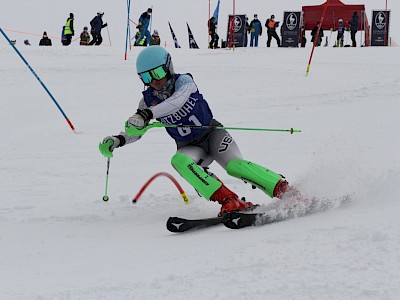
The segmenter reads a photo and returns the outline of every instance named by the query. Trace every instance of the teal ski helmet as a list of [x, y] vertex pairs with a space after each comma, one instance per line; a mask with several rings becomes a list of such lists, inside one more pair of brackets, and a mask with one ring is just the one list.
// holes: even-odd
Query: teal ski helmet
[[166, 73], [168, 77], [174, 76], [174, 71], [172, 62], [170, 54], [162, 47], [154, 45], [147, 47], [140, 52], [138, 56], [136, 61], [136, 65], [137, 73], [142, 80], [143, 80], [140, 74], [156, 69], [161, 66]]

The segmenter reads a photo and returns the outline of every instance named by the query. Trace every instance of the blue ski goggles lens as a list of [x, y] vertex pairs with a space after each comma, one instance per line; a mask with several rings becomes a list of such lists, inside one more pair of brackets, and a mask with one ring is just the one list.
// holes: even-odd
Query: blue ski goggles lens
[[160, 80], [164, 78], [167, 74], [168, 73], [164, 70], [163, 66], [159, 66], [159, 67], [153, 69], [142, 73], [139, 73], [139, 76], [144, 83], [146, 84], [150, 84], [153, 79], [158, 80]]

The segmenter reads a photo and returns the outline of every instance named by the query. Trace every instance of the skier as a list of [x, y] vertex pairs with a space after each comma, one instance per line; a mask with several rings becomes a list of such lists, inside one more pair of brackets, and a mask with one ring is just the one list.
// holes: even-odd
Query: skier
[[[148, 9], [146, 12], [142, 13], [139, 19], [138, 24], [136, 27], [140, 32], [140, 35], [137, 41], [141, 42], [143, 38], [146, 37], [145, 44], [144, 42], [143, 46], [147, 46], [149, 44], [151, 37], [150, 33], [148, 29], [150, 22], [152, 12], [152, 8], [148, 8]], [[135, 46], [138, 46], [138, 44], [135, 44]]]
[[[223, 215], [228, 212], [244, 210], [253, 206], [252, 203], [239, 199], [238, 195], [229, 189], [213, 174], [208, 171], [208, 167], [214, 160], [224, 168], [228, 174], [258, 187], [271, 197], [282, 197], [289, 186], [286, 180], [280, 175], [259, 165], [243, 159], [237, 144], [227, 130], [215, 128], [222, 125], [215, 118], [207, 102], [199, 91], [191, 74], [175, 74], [170, 54], [163, 48], [159, 46], [152, 46], [141, 51], [136, 60], [136, 66], [137, 72], [142, 81], [148, 88], [143, 92], [143, 96], [139, 103], [137, 112], [126, 121], [127, 129], [143, 129], [153, 118], [165, 124], [207, 126], [206, 128], [196, 128], [184, 127], [166, 128], [167, 133], [176, 141], [177, 149], [171, 160], [172, 165], [181, 176], [196, 189], [198, 193], [208, 200], [215, 201], [222, 205], [219, 215]], [[105, 137], [99, 147], [100, 152], [106, 157], [111, 157], [114, 149], [138, 141], [141, 136], [128, 136], [124, 131], [117, 135]]]
[[74, 14], [72, 13], [70, 13], [69, 17], [66, 22], [66, 24], [64, 28], [64, 32], [65, 40], [63, 41], [63, 45], [66, 46], [67, 46], [71, 44], [72, 36], [74, 36]]
[[91, 29], [92, 41], [88, 44], [91, 45], [101, 45], [103, 39], [101, 35], [101, 32], [102, 28], [106, 27], [109, 25], [107, 23], [103, 24], [103, 22], [102, 18], [104, 14], [104, 12], [102, 11], [98, 11], [96, 16], [90, 21]]
[[258, 39], [262, 34], [262, 25], [258, 18], [257, 14], [254, 14], [254, 19], [251, 21], [250, 26], [250, 34], [251, 32], [250, 41], [250, 47], [258, 47]]
[[265, 27], [267, 27], [267, 33], [268, 37], [267, 42], [267, 47], [270, 47], [271, 43], [272, 37], [276, 39], [278, 47], [280, 47], [280, 39], [277, 33], [276, 32], [276, 28], [280, 25], [278, 24], [280, 23], [275, 21], [275, 16], [273, 15], [271, 15], [270, 19], [267, 19], [265, 23]]
[[343, 47], [344, 39], [344, 33], [346, 29], [346, 28], [343, 23], [343, 19], [339, 19], [338, 21], [337, 38], [336, 42], [334, 46], [335, 47]]

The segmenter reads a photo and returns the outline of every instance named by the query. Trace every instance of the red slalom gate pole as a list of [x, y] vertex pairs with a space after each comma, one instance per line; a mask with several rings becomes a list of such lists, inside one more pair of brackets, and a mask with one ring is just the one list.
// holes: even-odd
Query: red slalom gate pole
[[164, 176], [170, 179], [174, 184], [179, 191], [182, 198], [185, 203], [188, 204], [189, 202], [189, 200], [185, 192], [177, 181], [173, 176], [166, 172], [159, 172], [154, 175], [146, 182], [132, 201], [134, 203], [136, 203], [142, 194], [151, 183], [152, 181], [158, 177], [163, 176]]
[[308, 75], [310, 68], [313, 55], [315, 47], [316, 47], [317, 39], [319, 39], [319, 34], [321, 27], [322, 29], [323, 22], [327, 9], [328, 5], [326, 3], [324, 9], [324, 10], [320, 20], [320, 26], [317, 31], [316, 35], [314, 39], [313, 47], [311, 52], [308, 64], [306, 72], [306, 76]]

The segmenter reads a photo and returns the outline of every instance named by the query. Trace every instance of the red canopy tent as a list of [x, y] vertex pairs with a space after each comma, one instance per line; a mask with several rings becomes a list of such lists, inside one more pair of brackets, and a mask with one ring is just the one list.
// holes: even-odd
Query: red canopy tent
[[365, 34], [365, 45], [368, 46], [370, 38], [369, 37], [369, 27], [367, 18], [365, 14], [365, 5], [361, 4], [357, 5], [347, 5], [338, 0], [327, 0], [326, 2], [320, 5], [310, 6], [302, 6], [303, 16], [303, 24], [306, 30], [312, 30], [317, 24], [321, 19], [323, 13], [326, 7], [326, 12], [322, 24], [322, 29], [326, 30], [330, 30], [331, 28], [335, 31], [337, 28], [338, 20], [342, 18], [345, 26], [346, 26], [348, 21], [350, 21], [354, 12], [357, 12], [359, 19], [358, 30], [364, 30]]

